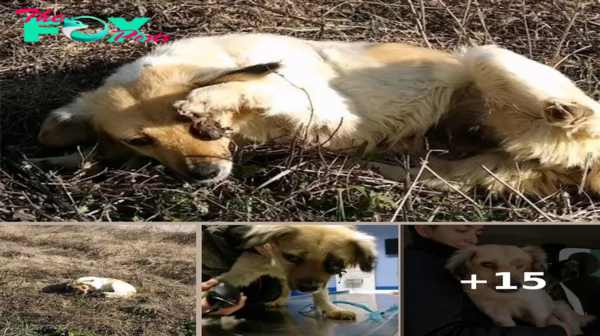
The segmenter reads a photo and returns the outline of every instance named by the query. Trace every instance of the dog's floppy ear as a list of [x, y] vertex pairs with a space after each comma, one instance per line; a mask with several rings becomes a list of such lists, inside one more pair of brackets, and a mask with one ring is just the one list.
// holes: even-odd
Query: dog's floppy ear
[[194, 74], [190, 81], [196, 88], [231, 82], [246, 82], [258, 80], [276, 71], [281, 68], [281, 63], [277, 62], [271, 62], [269, 63], [262, 63], [231, 70], [206, 72], [205, 70]]
[[299, 229], [294, 226], [290, 225], [255, 225], [246, 233], [245, 238], [244, 248], [251, 248], [260, 246], [264, 245], [268, 243], [275, 242], [292, 236], [298, 233]]
[[457, 251], [449, 258], [447, 262], [446, 267], [453, 275], [463, 280], [469, 273], [471, 269], [471, 263], [472, 259], [476, 257], [477, 253], [476, 251], [476, 247], [472, 246], [470, 247], [464, 248]]
[[101, 131], [97, 131], [95, 136], [96, 136], [98, 142], [99, 156], [105, 161], [131, 159], [134, 154], [135, 154], [134, 150], [130, 148], [118, 141], [112, 138], [107, 134]]
[[378, 259], [378, 255], [375, 243], [374, 242], [374, 237], [373, 237], [362, 232], [356, 231], [354, 239], [350, 240], [350, 244], [354, 250], [354, 254], [349, 264], [349, 266], [353, 267], [358, 266], [361, 270], [361, 271], [369, 273], [373, 271], [377, 265]]
[[532, 272], [546, 272], [546, 265], [545, 263], [547, 256], [545, 252], [541, 247], [528, 245], [522, 248], [526, 253], [530, 255], [532, 262], [529, 271]]
[[78, 97], [75, 101], [70, 104], [54, 110], [48, 115], [42, 125], [37, 139], [46, 146], [53, 147], [67, 147], [76, 145], [86, 141], [95, 139], [95, 133], [91, 123], [91, 117], [86, 111], [85, 105], [86, 99], [90, 94], [84, 93]]

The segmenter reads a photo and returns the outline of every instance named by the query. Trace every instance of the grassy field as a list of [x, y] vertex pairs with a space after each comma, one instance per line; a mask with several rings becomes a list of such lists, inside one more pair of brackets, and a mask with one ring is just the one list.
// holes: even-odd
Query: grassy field
[[[188, 336], [195, 335], [195, 233], [167, 232], [145, 229], [125, 229], [91, 226], [39, 226], [3, 225], [0, 229], [0, 334], [8, 336]], [[55, 293], [50, 286], [68, 282], [83, 276], [93, 276], [117, 278], [128, 282], [135, 286], [138, 292], [134, 297], [123, 299], [112, 299], [84, 296], [67, 293]]]
[[110, 0], [87, 1], [63, 0], [55, 2], [13, 0], [1, 5], [0, 20], [3, 47], [0, 51], [0, 78], [2, 85], [1, 116], [0, 219], [8, 221], [53, 221], [68, 220], [91, 221], [264, 221], [499, 221], [599, 220], [600, 216], [591, 197], [573, 192], [560, 193], [544, 199], [528, 199], [516, 194], [501, 198], [476, 192], [466, 195], [439, 192], [385, 180], [375, 173], [357, 169], [350, 159], [326, 153], [307, 153], [298, 148], [266, 146], [245, 148], [236, 155], [238, 167], [233, 177], [215, 186], [198, 188], [187, 185], [156, 164], [136, 171], [108, 170], [91, 179], [79, 176], [22, 170], [18, 165], [24, 155], [31, 157], [62, 153], [41, 148], [35, 137], [47, 111], [69, 102], [77, 92], [93, 88], [117, 66], [150, 50], [154, 45], [140, 43], [72, 42], [62, 35], [42, 35], [40, 43], [24, 43], [22, 25], [14, 11], [20, 8], [50, 8], [68, 16], [90, 15], [103, 19], [107, 17], [152, 17], [141, 31], [151, 34], [169, 34], [172, 38], [238, 32], [267, 32], [314, 39], [340, 40], [395, 41], [451, 50], [460, 45], [495, 43], [557, 67], [597, 99], [599, 95], [600, 41], [600, 3], [595, 0], [514, 1], [510, 0], [371, 0], [282, 0], [186, 1], [146, 0], [117, 2]]

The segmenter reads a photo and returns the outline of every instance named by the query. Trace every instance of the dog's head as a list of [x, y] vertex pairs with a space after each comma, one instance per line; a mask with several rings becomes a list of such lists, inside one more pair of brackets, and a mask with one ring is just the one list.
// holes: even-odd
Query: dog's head
[[81, 283], [73, 282], [66, 285], [68, 291], [80, 294], [87, 294], [92, 288], [90, 285]]
[[310, 293], [325, 289], [332, 276], [339, 274], [347, 268], [358, 267], [365, 272], [372, 272], [376, 266], [378, 256], [373, 237], [348, 226], [332, 225], [256, 225], [247, 233], [245, 247], [250, 248], [263, 246], [267, 243], [271, 245], [273, 261], [284, 270], [289, 287], [295, 291]]
[[43, 124], [39, 137], [40, 141], [46, 145], [56, 147], [72, 146], [87, 140], [99, 140], [101, 149], [108, 157], [113, 152], [125, 150], [155, 159], [190, 181], [210, 183], [226, 178], [231, 171], [232, 167], [228, 130], [236, 125], [244, 111], [230, 111], [235, 117], [223, 120], [223, 122], [203, 123], [188, 115], [182, 115], [173, 104], [177, 101], [184, 100], [194, 89], [234, 81], [252, 81], [273, 71], [277, 67], [274, 63], [233, 70], [200, 69], [194, 66], [182, 65], [140, 66], [139, 75], [130, 81], [110, 79], [94, 91], [82, 94], [75, 102], [52, 112]]
[[[486, 284], [479, 284], [478, 287], [489, 288], [497, 292], [512, 292], [517, 291], [522, 288], [523, 284], [527, 280], [525, 276], [525, 272], [544, 272], [546, 254], [540, 247], [528, 246], [521, 248], [515, 246], [501, 245], [482, 245], [480, 246], [474, 246], [458, 250], [448, 261], [447, 266], [451, 273], [462, 280], [470, 280], [472, 273], [476, 275], [478, 280], [485, 280]], [[510, 285], [516, 287], [516, 289], [502, 289], [503, 285], [503, 277], [495, 275], [502, 272], [508, 272], [510, 275]]]
[[551, 265], [548, 269], [548, 274], [558, 281], [563, 282], [573, 280], [578, 278], [581, 274], [585, 274], [584, 269], [586, 267], [575, 260], [563, 260], [558, 262]]

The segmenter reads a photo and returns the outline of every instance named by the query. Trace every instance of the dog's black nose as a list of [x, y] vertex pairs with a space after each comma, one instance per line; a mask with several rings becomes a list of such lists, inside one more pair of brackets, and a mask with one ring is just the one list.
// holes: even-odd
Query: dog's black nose
[[297, 283], [297, 289], [302, 292], [308, 293], [317, 291], [319, 288], [319, 283], [315, 281], [305, 281]]
[[203, 163], [190, 167], [188, 174], [191, 178], [198, 180], [206, 180], [214, 178], [218, 176], [221, 170], [219, 166], [215, 164], [209, 163]]

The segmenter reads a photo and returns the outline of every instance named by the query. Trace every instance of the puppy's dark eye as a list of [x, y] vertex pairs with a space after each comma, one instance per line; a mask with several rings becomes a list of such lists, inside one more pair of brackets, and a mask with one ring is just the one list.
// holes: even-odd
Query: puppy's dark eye
[[344, 270], [344, 262], [341, 260], [337, 260], [335, 261], [329, 262], [329, 263], [325, 265], [325, 270], [326, 268], [327, 273], [332, 274], [338, 274], [342, 271]]
[[493, 268], [495, 267], [494, 263], [490, 262], [482, 262], [481, 265], [482, 267], [489, 268]]
[[154, 140], [153, 139], [149, 137], [144, 136], [142, 137], [138, 137], [125, 140], [123, 141], [126, 143], [131, 146], [138, 147], [149, 146], [154, 144]]
[[342, 268], [344, 268], [344, 264], [343, 260], [336, 260], [334, 261], [333, 261], [329, 264], [333, 267]]
[[301, 260], [301, 258], [289, 254], [283, 253], [283, 257], [288, 261], [292, 263], [299, 263]]

